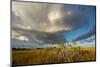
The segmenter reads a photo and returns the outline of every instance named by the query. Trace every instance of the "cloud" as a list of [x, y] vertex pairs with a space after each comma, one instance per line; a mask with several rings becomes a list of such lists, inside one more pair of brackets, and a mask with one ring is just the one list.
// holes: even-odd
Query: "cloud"
[[[74, 8], [67, 9], [69, 10], [64, 11], [65, 9], [64, 5], [56, 4], [51, 4], [53, 5], [49, 4], [35, 3], [19, 2], [13, 2], [13, 7], [12, 5], [13, 9], [13, 12], [15, 12], [16, 16], [20, 16], [21, 18], [21, 19], [19, 24], [23, 25], [23, 27], [25, 26], [26, 28], [27, 26], [30, 27], [28, 26], [32, 27], [33, 30], [41, 31], [42, 33], [42, 31], [45, 32], [53, 33], [55, 32], [68, 31], [81, 27], [87, 22], [89, 21], [86, 19], [86, 16], [78, 11], [75, 13], [73, 13], [71, 9], [72, 9]], [[81, 16], [83, 17], [80, 17]]]
[[[23, 38], [27, 40], [32, 43], [35, 42], [33, 43], [37, 45], [53, 44], [57, 44], [62, 42], [66, 42], [67, 41], [66, 38], [68, 38], [64, 36], [65, 31], [67, 36], [67, 32], [70, 32], [74, 30], [74, 31], [80, 28], [80, 29], [83, 28], [87, 27], [91, 24], [89, 23], [90, 19], [88, 19], [92, 16], [89, 14], [94, 14], [92, 13], [93, 12], [89, 13], [91, 10], [87, 8], [83, 12], [83, 10], [79, 8], [83, 8], [82, 6], [78, 7], [80, 6], [76, 6], [57, 4], [53, 4], [41, 3], [37, 3], [21, 2], [17, 2], [13, 1], [12, 4], [12, 31], [14, 31], [18, 34], [20, 35], [11, 34], [13, 35], [11, 36], [16, 36], [18, 41], [19, 39], [20, 41], [20, 37], [22, 41], [23, 39]], [[12, 39], [14, 39], [13, 37]]]
[[[33, 31], [33, 30], [26, 30], [26, 29], [21, 29], [21, 28], [13, 28], [14, 31], [16, 31], [16, 33], [13, 33], [13, 31], [12, 31], [12, 35], [14, 37], [15, 36], [17, 39], [22, 40], [22, 39], [19, 38], [22, 38], [22, 37], [27, 38], [23, 40], [28, 40], [32, 42], [34, 42], [40, 45], [44, 44], [45, 45], [45, 44], [57, 44], [62, 42], [66, 42], [65, 38], [64, 38], [64, 35], [62, 35], [61, 33], [54, 33], [54, 34], [51, 34], [52, 33], [38, 32], [38, 31]], [[17, 33], [17, 34], [16, 34]]]
[[77, 41], [85, 39], [94, 35], [95, 35], [96, 31], [94, 26], [90, 31], [82, 35], [81, 35], [72, 41]]

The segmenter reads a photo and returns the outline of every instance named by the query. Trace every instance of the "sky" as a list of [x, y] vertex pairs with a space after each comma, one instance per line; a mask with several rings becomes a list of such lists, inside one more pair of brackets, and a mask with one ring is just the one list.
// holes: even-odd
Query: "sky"
[[95, 45], [95, 40], [96, 34], [95, 36], [96, 30], [95, 32], [96, 24], [96, 8], [95, 6], [83, 5], [65, 4], [59, 4], [41, 3], [23, 2], [17, 2], [13, 1], [12, 4], [12, 38], [11, 38], [12, 40], [11, 45], [12, 43], [12, 47], [16, 47], [20, 48], [23, 47], [36, 48], [40, 48], [51, 47], [56, 46], [63, 42], [63, 43], [76, 42], [80, 44], [80, 46], [88, 47], [92, 46], [93, 48]]

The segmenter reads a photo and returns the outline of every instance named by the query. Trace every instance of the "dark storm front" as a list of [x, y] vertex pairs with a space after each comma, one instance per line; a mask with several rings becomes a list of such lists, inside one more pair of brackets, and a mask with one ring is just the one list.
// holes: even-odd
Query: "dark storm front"
[[19, 2], [13, 1], [12, 4], [12, 36], [11, 40], [12, 48], [12, 57], [13, 65], [21, 65], [40, 64], [46, 64], [55, 63], [74, 62], [95, 61], [96, 59], [95, 51], [96, 47], [95, 41], [96, 33], [95, 27], [96, 29], [96, 8], [95, 6], [83, 5], [62, 4], [56, 4], [44, 3], [26, 2]]

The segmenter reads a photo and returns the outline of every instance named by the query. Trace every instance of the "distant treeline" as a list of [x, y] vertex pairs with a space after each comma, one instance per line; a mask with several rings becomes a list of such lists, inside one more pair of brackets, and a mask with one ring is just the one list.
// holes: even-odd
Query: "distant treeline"
[[12, 48], [12, 50], [30, 50], [32, 49], [24, 48]]

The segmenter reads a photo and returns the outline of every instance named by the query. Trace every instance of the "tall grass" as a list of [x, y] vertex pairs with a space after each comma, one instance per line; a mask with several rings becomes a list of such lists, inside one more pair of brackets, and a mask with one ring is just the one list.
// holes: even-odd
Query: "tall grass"
[[60, 47], [58, 48], [53, 48], [39, 49], [24, 50], [20, 50], [16, 49], [18, 50], [13, 50], [12, 53], [12, 64], [15, 65], [20, 65], [35, 64], [43, 64], [54, 63], [58, 63], [67, 62], [65, 63], [70, 62], [74, 62], [89, 61], [95, 61], [96, 60], [95, 49], [96, 48], [87, 48], [73, 47], [67, 48], [69, 47]]

